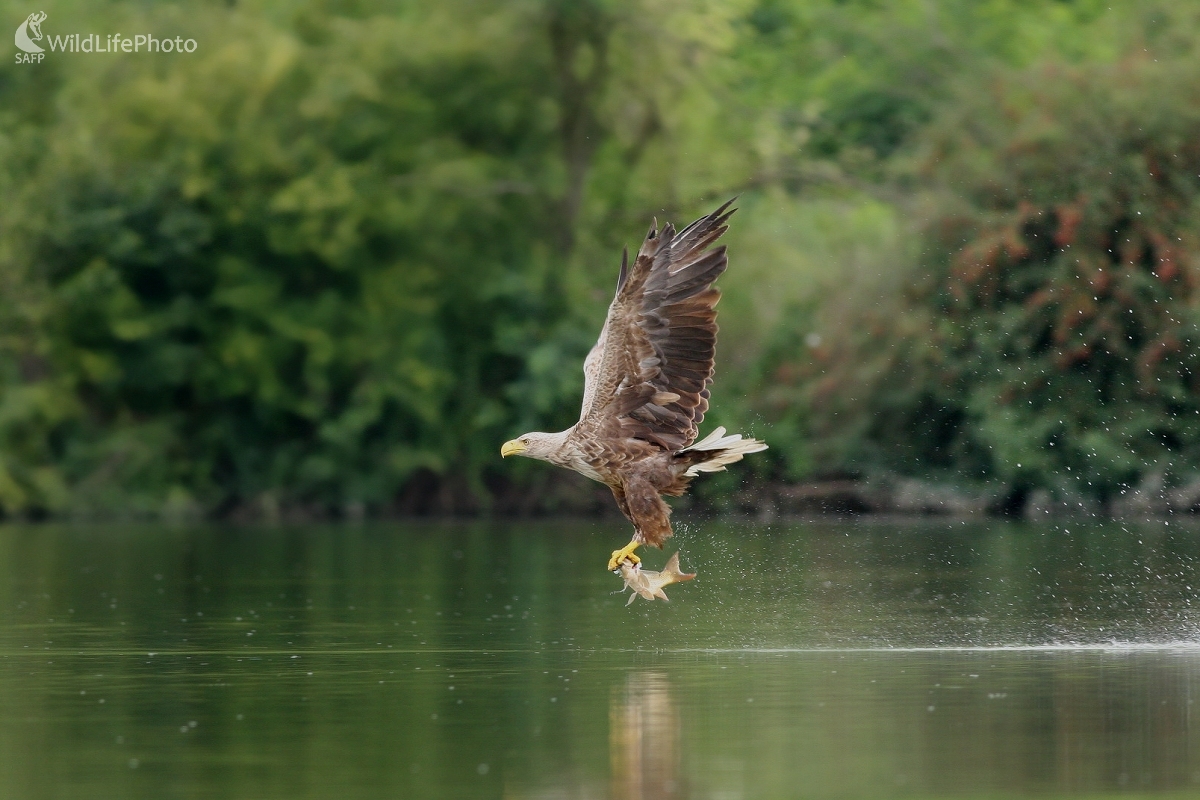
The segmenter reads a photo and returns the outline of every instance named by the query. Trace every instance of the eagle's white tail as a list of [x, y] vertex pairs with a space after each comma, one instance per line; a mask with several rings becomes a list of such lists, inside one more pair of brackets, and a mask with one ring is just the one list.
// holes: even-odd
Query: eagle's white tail
[[684, 475], [691, 477], [703, 472], [713, 472], [724, 471], [727, 465], [740, 461], [745, 455], [769, 449], [767, 444], [752, 438], [743, 438], [741, 434], [726, 435], [725, 427], [718, 427], [706, 437], [679, 452], [698, 451], [713, 452], [712, 457], [689, 468]]

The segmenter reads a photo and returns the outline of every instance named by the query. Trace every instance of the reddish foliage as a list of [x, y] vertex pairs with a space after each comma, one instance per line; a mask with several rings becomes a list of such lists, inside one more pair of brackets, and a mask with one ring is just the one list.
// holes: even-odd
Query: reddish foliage
[[1064, 247], [1074, 243], [1079, 225], [1083, 218], [1082, 199], [1072, 203], [1064, 204], [1057, 207], [1056, 214], [1059, 225], [1054, 238], [1055, 244], [1060, 247]]
[[1179, 352], [1181, 348], [1181, 343], [1176, 337], [1170, 334], [1166, 334], [1156, 339], [1146, 346], [1139, 355], [1137, 366], [1139, 379], [1148, 384], [1153, 380], [1155, 369], [1169, 354]]

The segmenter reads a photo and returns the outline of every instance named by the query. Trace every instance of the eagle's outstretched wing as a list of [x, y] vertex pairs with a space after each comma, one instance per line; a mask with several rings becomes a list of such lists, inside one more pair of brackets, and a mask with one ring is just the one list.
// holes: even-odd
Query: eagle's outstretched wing
[[673, 452], [691, 444], [708, 406], [717, 331], [715, 306], [721, 294], [712, 285], [728, 266], [725, 247], [708, 248], [726, 231], [732, 200], [677, 233], [669, 223], [660, 231], [652, 228], [631, 266], [624, 257], [617, 290], [599, 339], [585, 361], [585, 396], [577, 434], [639, 439]]

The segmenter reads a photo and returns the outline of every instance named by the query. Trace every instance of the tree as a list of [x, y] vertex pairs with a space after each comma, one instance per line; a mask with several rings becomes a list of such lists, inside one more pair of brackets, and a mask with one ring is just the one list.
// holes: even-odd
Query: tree
[[[861, 401], [847, 416], [861, 421], [859, 453], [887, 453], [886, 464], [905, 473], [948, 474], [989, 483], [1013, 507], [1033, 488], [1105, 501], [1151, 474], [1188, 474], [1200, 467], [1200, 317], [1196, 290], [1200, 271], [1200, 99], [1194, 58], [1158, 58], [1143, 54], [1106, 66], [1068, 67], [1053, 64], [1008, 74], [947, 112], [929, 133], [916, 166], [936, 199], [928, 218], [925, 276], [910, 293], [908, 309], [864, 338], [854, 362], [878, 365], [867, 378], [845, 384]], [[826, 404], [826, 413], [847, 413], [847, 406]]]

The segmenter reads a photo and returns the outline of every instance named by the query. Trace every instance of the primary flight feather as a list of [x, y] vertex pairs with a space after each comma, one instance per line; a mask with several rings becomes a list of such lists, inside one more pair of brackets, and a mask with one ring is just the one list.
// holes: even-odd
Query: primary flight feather
[[559, 433], [530, 432], [503, 444], [501, 456], [522, 455], [569, 468], [609, 486], [623, 514], [636, 528], [631, 543], [613, 553], [608, 568], [614, 571], [623, 561], [640, 562], [633, 550], [644, 544], [660, 547], [671, 534], [670, 509], [661, 496], [681, 496], [698, 473], [721, 471], [747, 454], [767, 449], [765, 443], [717, 428], [704, 439], [695, 441], [709, 402], [717, 334], [716, 305], [721, 293], [712, 285], [728, 266], [725, 246], [711, 247], [725, 233], [732, 200], [677, 233], [671, 225], [652, 226], [632, 265], [624, 254], [615, 296], [598, 340], [584, 362], [585, 390], [579, 423]]

